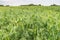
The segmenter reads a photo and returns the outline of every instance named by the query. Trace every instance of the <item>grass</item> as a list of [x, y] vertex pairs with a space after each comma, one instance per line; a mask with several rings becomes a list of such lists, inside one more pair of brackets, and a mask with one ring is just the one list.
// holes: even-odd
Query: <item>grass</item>
[[0, 7], [0, 40], [60, 40], [60, 6], [48, 6], [50, 7], [44, 6], [22, 6], [18, 7]]

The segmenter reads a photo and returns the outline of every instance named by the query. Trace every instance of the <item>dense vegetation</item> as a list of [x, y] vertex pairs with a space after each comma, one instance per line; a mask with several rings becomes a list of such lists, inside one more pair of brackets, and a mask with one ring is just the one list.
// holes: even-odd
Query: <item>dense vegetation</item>
[[0, 7], [0, 40], [60, 40], [60, 6], [50, 6], [48, 7], [44, 6], [46, 7], [40, 6], [22, 6], [18, 7]]

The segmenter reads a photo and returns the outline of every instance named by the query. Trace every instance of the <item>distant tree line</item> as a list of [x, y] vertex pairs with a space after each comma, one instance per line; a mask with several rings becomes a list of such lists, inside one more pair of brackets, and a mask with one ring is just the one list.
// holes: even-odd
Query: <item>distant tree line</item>
[[[29, 5], [19, 5], [22, 6], [44, 6], [40, 4], [39, 5], [31, 4], [27, 4]], [[49, 6], [60, 6], [60, 5], [52, 4], [52, 5]], [[7, 7], [11, 5], [0, 5], [1, 6], [7, 6]]]
[[8, 5], [0, 5], [1, 6], [10, 6]]
[[0, 6], [4, 6], [5, 5], [0, 5]]
[[[29, 5], [20, 5], [23, 6], [44, 6], [40, 4], [39, 5], [31, 4], [27, 4]], [[52, 5], [49, 6], [60, 6], [60, 5], [52, 4]]]
[[50, 5], [53, 6], [58, 6], [60, 5], [52, 4], [54, 5]]
[[27, 5], [20, 5], [23, 6], [41, 6], [41, 4], [37, 5], [33, 4], [29, 4]]

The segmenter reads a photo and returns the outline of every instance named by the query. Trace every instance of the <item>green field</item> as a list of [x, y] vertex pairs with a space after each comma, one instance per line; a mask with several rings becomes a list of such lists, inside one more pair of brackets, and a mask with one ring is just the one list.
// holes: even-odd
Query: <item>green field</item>
[[17, 7], [18, 6], [14, 7], [0, 7], [0, 40], [60, 40], [60, 6], [47, 6], [49, 7], [45, 6], [23, 6]]

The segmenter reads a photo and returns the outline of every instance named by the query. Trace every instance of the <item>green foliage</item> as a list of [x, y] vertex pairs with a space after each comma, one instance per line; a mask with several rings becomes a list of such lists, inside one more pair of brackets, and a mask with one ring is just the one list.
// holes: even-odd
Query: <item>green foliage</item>
[[22, 6], [18, 7], [0, 7], [0, 40], [60, 40], [60, 6], [55, 6], [57, 7], [53, 6], [51, 7], [50, 5], [50, 7], [36, 6]]

